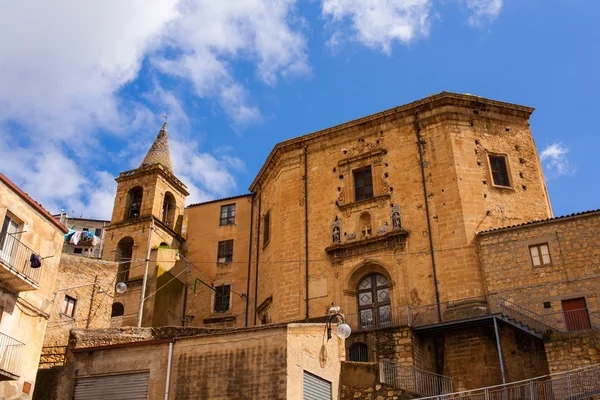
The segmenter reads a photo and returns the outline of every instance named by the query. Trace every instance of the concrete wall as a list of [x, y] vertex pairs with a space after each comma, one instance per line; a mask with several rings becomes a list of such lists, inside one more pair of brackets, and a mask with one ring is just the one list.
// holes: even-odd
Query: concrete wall
[[[343, 341], [335, 337], [328, 342], [323, 338], [324, 324], [309, 324], [307, 325], [269, 326], [253, 329], [223, 330], [219, 332], [198, 334], [193, 328], [152, 328], [116, 330], [76, 331], [71, 338], [72, 349], [68, 354], [66, 368], [60, 379], [57, 398], [71, 398], [76, 374], [80, 377], [146, 370], [150, 371], [149, 399], [164, 398], [166, 386], [166, 372], [168, 352], [168, 344], [160, 340], [170, 337], [179, 336], [174, 344], [170, 386], [170, 399], [229, 399], [233, 398], [272, 399], [302, 399], [302, 371], [306, 370], [333, 382], [333, 399], [338, 399], [340, 363], [343, 358]], [[86, 350], [89, 346], [112, 345], [124, 341], [134, 342], [118, 348]], [[149, 338], [155, 342], [139, 341]]]
[[[187, 235], [185, 250], [185, 255], [193, 264], [187, 279], [188, 290], [187, 297], [187, 314], [195, 317], [187, 326], [228, 327], [241, 327], [245, 325], [246, 299], [232, 292], [230, 299], [230, 309], [226, 312], [214, 312], [215, 292], [196, 281], [196, 291], [194, 291], [194, 284], [197, 278], [215, 286], [228, 284], [234, 292], [241, 294], [247, 292], [251, 201], [251, 196], [242, 196], [233, 198], [193, 205], [186, 209], [188, 218]], [[233, 252], [232, 263], [218, 263], [218, 242], [233, 239]], [[220, 213], [222, 205], [236, 204], [235, 224], [220, 226]]]
[[22, 352], [20, 367], [20, 375], [19, 380], [0, 382], [0, 398], [5, 399], [31, 398], [22, 392], [25, 383], [31, 384], [30, 394], [33, 392], [43, 339], [47, 324], [48, 314], [51, 309], [52, 294], [55, 289], [55, 282], [59, 267], [63, 242], [63, 232], [55, 225], [49, 221], [50, 217], [42, 214], [5, 184], [0, 181], [0, 220], [3, 221], [7, 212], [21, 221], [19, 230], [23, 232], [17, 236], [24, 244], [32, 249], [43, 258], [40, 270], [39, 289], [31, 291], [16, 293], [11, 292], [7, 287], [0, 288], [0, 301], [1, 311], [0, 332], [24, 343], [25, 347]]

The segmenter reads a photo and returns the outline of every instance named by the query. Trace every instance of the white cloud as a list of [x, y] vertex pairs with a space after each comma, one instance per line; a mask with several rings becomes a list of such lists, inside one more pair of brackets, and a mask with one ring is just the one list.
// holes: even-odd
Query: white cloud
[[[238, 76], [238, 63], [250, 66], [262, 84], [274, 85], [282, 78], [309, 73], [306, 41], [301, 31], [303, 22], [295, 10], [295, 0], [244, 0], [234, 1], [190, 0], [92, 0], [84, 2], [30, 0], [6, 2], [0, 14], [0, 153], [0, 169], [53, 211], [64, 207], [76, 213], [105, 218], [109, 216], [114, 192], [113, 172], [103, 171], [100, 165], [136, 168], [161, 125], [157, 114], [170, 110], [169, 128], [183, 134], [176, 139], [182, 142], [189, 139], [190, 122], [175, 94], [160, 88], [160, 81], [166, 74], [192, 81], [197, 96], [216, 100], [237, 127], [260, 119], [260, 112], [247, 88], [248, 76]], [[232, 171], [244, 170], [243, 162], [232, 155], [211, 154], [200, 150], [200, 143], [195, 136], [182, 159], [196, 166], [191, 170], [179, 160], [174, 162], [195, 191], [191, 198], [214, 197], [236, 187]], [[146, 97], [132, 99], [121, 95], [120, 90], [137, 78], [143, 61], [150, 58], [158, 68], [150, 71], [156, 75], [154, 87]], [[118, 144], [128, 143], [117, 155], [104, 150], [108, 140]]]
[[466, 0], [466, 5], [472, 13], [472, 14], [467, 21], [470, 26], [475, 27], [480, 27], [485, 22], [491, 22], [497, 18], [502, 10], [503, 0]]
[[540, 154], [540, 158], [545, 170], [546, 176], [550, 179], [566, 175], [572, 175], [576, 172], [576, 168], [570, 165], [567, 155], [569, 151], [562, 143], [557, 142], [547, 146]]
[[302, 33], [292, 27], [300, 24], [294, 8], [295, 0], [243, 0], [233, 1], [192, 0], [181, 3], [181, 18], [169, 25], [166, 35], [170, 44], [181, 51], [176, 56], [157, 55], [153, 60], [155, 66], [164, 73], [188, 79], [193, 82], [197, 95], [201, 97], [214, 97], [236, 124], [246, 124], [260, 118], [260, 113], [257, 107], [252, 104], [248, 91], [235, 79], [231, 63], [240, 59], [255, 62], [259, 79], [269, 85], [274, 85], [280, 76], [286, 76], [311, 73], [308, 63], [306, 41]]
[[113, 130], [124, 123], [119, 111], [119, 102], [114, 93], [137, 75], [143, 55], [154, 45], [166, 23], [177, 17], [177, 0], [133, 0], [125, 2], [118, 0], [90, 1], [74, 3], [68, 0], [58, 0], [51, 2], [40, 0], [4, 2], [0, 16], [0, 88], [0, 107], [3, 119], [18, 122], [39, 136], [72, 140], [87, 130], [100, 126]]
[[[426, 37], [429, 32], [429, 15], [431, 8], [431, 0], [322, 0], [321, 7], [322, 16], [332, 25], [333, 33], [327, 44], [335, 46], [339, 45], [344, 37], [360, 42], [368, 47], [381, 50], [387, 54], [391, 53], [392, 44], [396, 41], [406, 44], [420, 37]], [[352, 28], [347, 29], [345, 25], [348, 20]]]

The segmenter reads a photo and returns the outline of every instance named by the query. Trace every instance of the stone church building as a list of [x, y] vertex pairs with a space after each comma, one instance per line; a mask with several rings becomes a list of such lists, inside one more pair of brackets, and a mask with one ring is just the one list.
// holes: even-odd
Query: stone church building
[[326, 321], [332, 307], [337, 307], [354, 332], [346, 341], [345, 360], [368, 365], [399, 365], [452, 383], [454, 392], [515, 381], [600, 362], [597, 349], [584, 350], [586, 356], [569, 358], [569, 350], [596, 336], [600, 263], [600, 217], [595, 211], [554, 219], [538, 154], [529, 123], [533, 108], [472, 96], [444, 92], [414, 102], [279, 143], [274, 147], [245, 195], [185, 206], [186, 187], [173, 173], [165, 123], [139, 168], [119, 174], [113, 214], [105, 235], [104, 256], [122, 262], [117, 280], [126, 284], [127, 290], [114, 296], [113, 326], [179, 326], [193, 328], [250, 328], [273, 324]]

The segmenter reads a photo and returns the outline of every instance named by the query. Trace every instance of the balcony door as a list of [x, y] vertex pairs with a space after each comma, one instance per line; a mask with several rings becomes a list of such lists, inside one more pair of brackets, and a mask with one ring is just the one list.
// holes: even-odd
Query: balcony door
[[365, 330], [388, 327], [391, 326], [392, 318], [391, 313], [390, 294], [389, 281], [384, 275], [375, 273], [366, 276], [359, 282], [357, 290], [358, 304], [359, 313], [360, 317], [361, 329]]
[[18, 231], [19, 225], [16, 221], [12, 219], [6, 214], [0, 233], [0, 259], [10, 264], [13, 248], [15, 244], [15, 236]]
[[590, 329], [591, 327], [585, 298], [574, 298], [576, 299], [563, 300], [562, 305], [565, 323], [568, 331], [573, 331]]

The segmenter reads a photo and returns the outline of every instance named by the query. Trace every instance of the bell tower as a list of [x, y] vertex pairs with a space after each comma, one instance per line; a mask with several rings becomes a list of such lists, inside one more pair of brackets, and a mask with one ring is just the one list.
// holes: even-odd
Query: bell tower
[[[127, 283], [127, 292], [115, 297], [115, 303], [120, 302], [124, 306], [123, 325], [135, 325], [140, 295], [145, 269], [145, 261], [150, 247], [152, 264], [148, 278], [147, 291], [156, 286], [156, 281], [165, 271], [169, 271], [175, 266], [175, 254], [185, 241], [181, 234], [185, 203], [185, 199], [188, 194], [186, 186], [173, 174], [166, 122], [138, 168], [120, 173], [117, 179], [117, 190], [110, 224], [106, 229], [104, 251], [108, 258], [121, 263], [116, 281]], [[152, 311], [144, 312], [144, 325], [154, 325]]]

